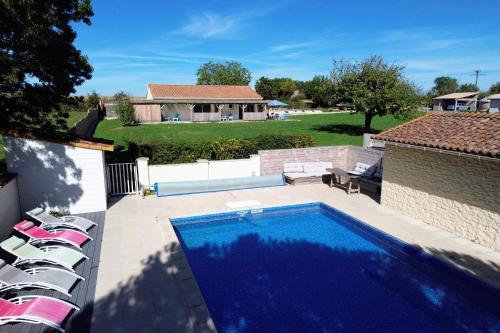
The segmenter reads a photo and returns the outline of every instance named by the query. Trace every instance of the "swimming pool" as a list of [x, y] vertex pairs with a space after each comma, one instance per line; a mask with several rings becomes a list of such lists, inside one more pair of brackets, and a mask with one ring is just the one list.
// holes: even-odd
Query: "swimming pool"
[[171, 219], [199, 286], [219, 332], [473, 332], [500, 332], [500, 291], [404, 243], [322, 203], [313, 203], [251, 211], [226, 213]]

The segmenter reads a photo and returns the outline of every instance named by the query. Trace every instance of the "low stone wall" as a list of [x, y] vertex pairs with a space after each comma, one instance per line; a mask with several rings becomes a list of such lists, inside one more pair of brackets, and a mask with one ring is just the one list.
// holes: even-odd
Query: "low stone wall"
[[319, 147], [292, 149], [274, 150], [263, 150], [258, 152], [261, 159], [261, 174], [266, 175], [278, 173], [282, 173], [284, 163], [297, 162], [332, 162], [333, 166], [346, 170], [352, 170], [357, 162], [360, 162], [372, 165], [378, 164], [384, 152], [371, 149], [364, 149], [360, 147], [350, 146], [328, 146], [324, 147]]
[[82, 138], [88, 138], [92, 137], [92, 132], [94, 129], [96, 125], [99, 120], [99, 110], [96, 108], [92, 108], [94, 109], [89, 109], [86, 116], [79, 121], [74, 127], [74, 131], [76, 135]]
[[317, 147], [292, 149], [270, 150], [262, 150], [258, 152], [260, 159], [260, 167], [261, 175], [269, 175], [283, 172], [283, 166], [285, 163], [298, 162], [332, 162], [333, 166], [345, 169], [348, 152], [348, 146], [332, 146], [330, 147]]
[[7, 238], [13, 231], [12, 227], [20, 221], [21, 217], [19, 199], [16, 177], [13, 177], [3, 185], [0, 185], [0, 240]]
[[500, 250], [500, 163], [489, 160], [480, 160], [468, 157], [463, 157], [441, 153], [391, 146], [387, 146], [384, 155], [384, 168], [381, 203], [406, 215], [420, 219], [429, 224], [439, 227], [452, 233], [496, 250]]
[[347, 152], [347, 158], [346, 163], [345, 170], [353, 170], [357, 162], [360, 162], [371, 165], [378, 165], [381, 161], [384, 155], [384, 152], [380, 150], [370, 149], [364, 149], [360, 147], [353, 146], [349, 146]]

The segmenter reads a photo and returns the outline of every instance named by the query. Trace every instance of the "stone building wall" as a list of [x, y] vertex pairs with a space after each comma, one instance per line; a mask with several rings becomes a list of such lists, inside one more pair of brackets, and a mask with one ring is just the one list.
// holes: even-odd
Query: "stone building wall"
[[473, 158], [387, 145], [384, 155], [384, 167], [381, 203], [406, 215], [420, 219], [427, 223], [496, 250], [500, 250], [500, 163], [489, 160], [480, 160]]

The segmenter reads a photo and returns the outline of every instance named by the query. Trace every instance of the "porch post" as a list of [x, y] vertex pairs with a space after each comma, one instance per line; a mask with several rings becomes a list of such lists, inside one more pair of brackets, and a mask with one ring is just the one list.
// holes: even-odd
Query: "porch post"
[[246, 104], [242, 104], [244, 105], [241, 105], [243, 112], [243, 118], [240, 120], [244, 120], [245, 118], [245, 113], [248, 105]]
[[218, 112], [219, 110], [218, 115], [219, 113], [218, 120], [220, 121], [222, 116], [221, 114], [224, 108], [224, 104], [217, 104]]
[[454, 111], [457, 111], [458, 101], [458, 99], [455, 99], [455, 106]]
[[196, 104], [191, 104], [189, 105], [190, 109], [190, 121], [194, 120], [193, 119], [193, 112], [195, 105]]

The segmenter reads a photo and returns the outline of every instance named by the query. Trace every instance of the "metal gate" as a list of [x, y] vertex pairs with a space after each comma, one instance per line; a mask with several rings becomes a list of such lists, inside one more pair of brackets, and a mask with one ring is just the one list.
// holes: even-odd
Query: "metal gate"
[[139, 187], [137, 167], [136, 163], [112, 163], [106, 165], [107, 181], [108, 194], [112, 196], [118, 195], [133, 194], [139, 194]]

